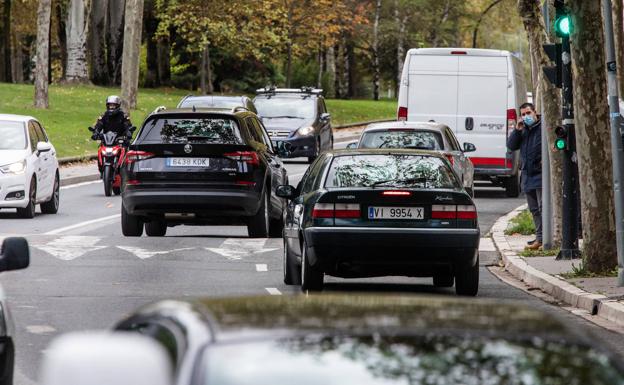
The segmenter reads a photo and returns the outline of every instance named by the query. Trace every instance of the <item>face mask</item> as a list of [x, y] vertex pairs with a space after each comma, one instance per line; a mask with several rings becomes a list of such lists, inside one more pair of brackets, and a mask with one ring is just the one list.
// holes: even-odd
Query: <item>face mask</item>
[[532, 115], [528, 115], [524, 116], [523, 120], [526, 126], [532, 126], [535, 122], [535, 120]]

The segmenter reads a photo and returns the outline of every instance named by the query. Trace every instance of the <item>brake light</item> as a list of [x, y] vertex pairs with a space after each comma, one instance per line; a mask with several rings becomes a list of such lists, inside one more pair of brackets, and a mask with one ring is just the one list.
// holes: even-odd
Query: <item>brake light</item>
[[466, 219], [477, 220], [477, 213], [475, 205], [433, 205], [431, 219]]
[[446, 157], [449, 161], [451, 165], [454, 165], [454, 159], [453, 155], [449, 154], [445, 154]]
[[314, 207], [312, 213], [312, 217], [315, 218], [333, 218], [334, 216], [334, 204], [329, 204], [317, 203]]
[[359, 218], [361, 215], [360, 208], [360, 204], [326, 203], [317, 203], [314, 207], [312, 213], [312, 218]]
[[260, 164], [259, 158], [257, 153], [252, 151], [236, 151], [238, 152], [226, 153], [225, 152], [224, 156], [233, 160], [237, 161], [241, 161], [251, 165], [256, 165], [256, 166]]
[[255, 182], [251, 181], [237, 180], [239, 181], [235, 181], [236, 186], [237, 185], [244, 186], [255, 186], [256, 184]]
[[381, 195], [384, 196], [410, 196], [413, 194], [409, 191], [396, 191], [393, 190], [389, 191], [383, 191]]
[[128, 180], [126, 181], [126, 185], [139, 185], [140, 183], [140, 181], [133, 179], [132, 180]]
[[515, 109], [508, 109], [507, 112], [507, 128], [506, 126], [507, 132], [507, 136], [509, 136], [512, 131], [516, 128], [517, 117], [517, 113]]
[[467, 52], [465, 51], [451, 51], [451, 55], [467, 55]]
[[408, 114], [408, 110], [407, 107], [399, 107], [398, 110], [398, 121], [407, 121]]
[[134, 162], [148, 159], [155, 156], [155, 154], [150, 152], [134, 150], [131, 150], [127, 152], [126, 157], [126, 164], [129, 164]]
[[477, 219], [477, 214], [476, 207], [473, 205], [458, 205], [457, 208], [457, 219]]

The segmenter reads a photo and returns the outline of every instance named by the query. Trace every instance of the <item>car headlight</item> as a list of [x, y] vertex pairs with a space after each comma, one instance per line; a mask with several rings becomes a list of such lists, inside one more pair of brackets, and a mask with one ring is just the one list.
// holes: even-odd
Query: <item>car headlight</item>
[[27, 161], [23, 160], [22, 161], [2, 166], [0, 166], [0, 171], [1, 171], [6, 174], [23, 174], [26, 168], [26, 162]]
[[303, 127], [299, 129], [298, 130], [299, 135], [309, 135], [313, 133], [314, 131], [314, 127], [310, 126], [306, 127]]

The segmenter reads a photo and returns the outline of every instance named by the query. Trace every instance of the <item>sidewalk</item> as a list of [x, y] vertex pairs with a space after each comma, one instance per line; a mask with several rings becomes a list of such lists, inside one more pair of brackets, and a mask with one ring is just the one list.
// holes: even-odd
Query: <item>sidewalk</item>
[[556, 260], [554, 256], [542, 257], [525, 257], [518, 255], [524, 250], [527, 241], [534, 237], [528, 236], [515, 235], [509, 236], [504, 234], [510, 220], [526, 208], [525, 204], [497, 221], [492, 228], [492, 237], [495, 245], [500, 253], [505, 270], [526, 284], [529, 290], [540, 290], [563, 302], [586, 311], [593, 316], [598, 316], [624, 327], [624, 287], [618, 287], [616, 277], [602, 278], [563, 278], [562, 274], [569, 273], [581, 266], [581, 260]]

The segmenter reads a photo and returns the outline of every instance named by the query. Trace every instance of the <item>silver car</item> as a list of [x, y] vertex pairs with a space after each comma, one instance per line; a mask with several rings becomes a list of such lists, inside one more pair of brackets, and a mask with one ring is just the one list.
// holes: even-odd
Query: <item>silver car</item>
[[465, 153], [473, 152], [477, 149], [472, 143], [465, 143], [461, 146], [452, 130], [447, 125], [429, 122], [414, 122], [396, 121], [368, 125], [362, 133], [359, 141], [349, 144], [346, 148], [411, 148], [442, 152], [452, 165], [467, 192], [474, 197], [474, 168], [472, 163]]

